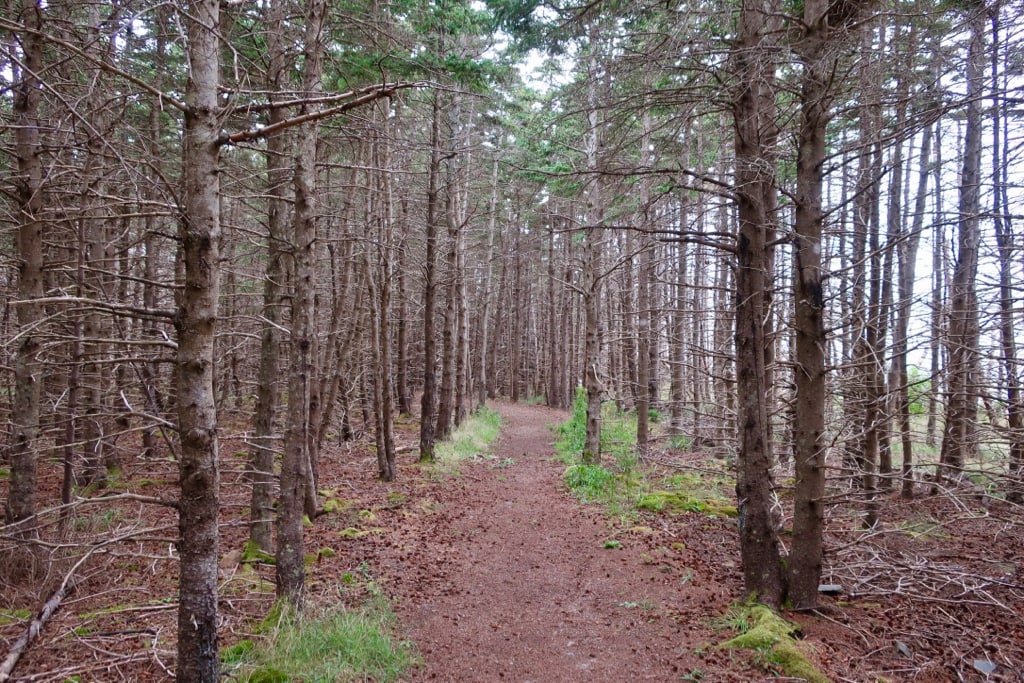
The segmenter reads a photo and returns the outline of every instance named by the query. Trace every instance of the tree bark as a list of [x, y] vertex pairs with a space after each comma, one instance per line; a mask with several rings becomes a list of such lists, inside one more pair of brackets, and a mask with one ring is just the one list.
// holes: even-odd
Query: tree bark
[[425, 224], [425, 234], [426, 248], [424, 269], [423, 324], [423, 392], [421, 398], [420, 433], [419, 444], [421, 462], [432, 462], [435, 458], [435, 416], [437, 397], [437, 374], [435, 326], [436, 290], [438, 285], [436, 276], [437, 226], [441, 164], [441, 108], [440, 93], [435, 91], [432, 106], [431, 141]]
[[1024, 399], [1021, 388], [1020, 369], [1015, 333], [1016, 325], [1013, 290], [1014, 277], [1013, 260], [1015, 240], [1008, 194], [1010, 158], [1009, 112], [1006, 100], [1000, 95], [1008, 90], [1006, 83], [1000, 84], [1000, 56], [1007, 54], [1000, 38], [1000, 8], [990, 9], [990, 21], [992, 26], [993, 46], [991, 53], [992, 92], [993, 186], [993, 216], [999, 259], [999, 326], [1002, 362], [1006, 380], [1004, 391], [1006, 395], [1009, 451], [1007, 499], [1016, 503], [1024, 502]]
[[970, 37], [967, 59], [966, 76], [968, 86], [963, 160], [961, 170], [957, 245], [958, 251], [950, 288], [949, 334], [949, 357], [947, 379], [947, 399], [941, 455], [940, 480], [954, 472], [959, 474], [972, 451], [975, 438], [977, 411], [977, 388], [973, 385], [978, 359], [978, 305], [976, 287], [980, 233], [980, 169], [982, 150], [982, 101], [985, 60], [985, 44], [984, 7], [972, 4], [969, 17]]
[[37, 443], [39, 428], [42, 375], [43, 368], [38, 358], [41, 333], [37, 326], [44, 313], [42, 305], [34, 302], [44, 296], [43, 253], [44, 223], [41, 216], [44, 206], [39, 114], [41, 90], [39, 78], [43, 67], [43, 42], [38, 32], [42, 29], [45, 9], [37, 0], [21, 0], [19, 20], [27, 29], [19, 39], [23, 47], [22, 65], [17, 69], [13, 91], [14, 138], [18, 178], [14, 181], [20, 221], [17, 234], [18, 272], [18, 296], [17, 321], [21, 335], [14, 354], [14, 395], [11, 407], [10, 477], [5, 517], [8, 524], [30, 520], [36, 513]]
[[[304, 594], [303, 512], [311, 521], [315, 516], [315, 488], [311, 441], [317, 432], [313, 416], [317, 379], [314, 374], [315, 331], [314, 314], [316, 281], [315, 272], [317, 172], [316, 168], [318, 123], [308, 122], [299, 126], [296, 135], [293, 178], [294, 192], [293, 226], [291, 248], [293, 261], [288, 417], [281, 468], [281, 498], [277, 529], [278, 541], [276, 558], [277, 596], [297, 608], [302, 608]], [[323, 26], [326, 12], [326, 0], [309, 0], [306, 15], [303, 62], [303, 91], [312, 99], [322, 91]], [[316, 105], [306, 105], [299, 115], [312, 112]]]
[[780, 605], [785, 594], [779, 544], [771, 513], [773, 497], [765, 362], [767, 303], [766, 298], [772, 275], [768, 234], [772, 230], [769, 210], [773, 202], [775, 172], [771, 141], [775, 138], [775, 93], [774, 76], [777, 33], [772, 30], [777, 12], [774, 1], [760, 5], [744, 0], [739, 11], [739, 35], [731, 58], [737, 79], [732, 102], [735, 131], [735, 189], [739, 223], [736, 246], [736, 284], [735, 329], [739, 446], [736, 490], [738, 499], [740, 548], [745, 592], [771, 605]]
[[898, 280], [898, 298], [894, 331], [893, 369], [898, 385], [897, 401], [902, 455], [901, 476], [901, 496], [906, 499], [912, 498], [914, 489], [913, 465], [914, 461], [911, 425], [909, 376], [907, 362], [909, 325], [915, 275], [915, 267], [918, 248], [924, 227], [924, 217], [926, 209], [928, 180], [930, 173], [932, 130], [929, 126], [924, 129], [921, 143], [917, 192], [910, 233], [900, 246]]
[[177, 680], [183, 683], [213, 683], [219, 680], [217, 621], [217, 582], [219, 485], [217, 421], [213, 381], [215, 343], [219, 287], [219, 159], [220, 109], [218, 101], [220, 59], [219, 38], [219, 0], [193, 0], [186, 15], [190, 69], [186, 90], [187, 109], [183, 145], [184, 206], [180, 234], [184, 268], [184, 285], [176, 322], [178, 343], [176, 404], [181, 445], [179, 472], [181, 491], [179, 519], [179, 587]]
[[[253, 416], [253, 441], [250, 451], [252, 483], [250, 541], [257, 547], [269, 552], [272, 548], [273, 506], [273, 490], [275, 455], [273, 447], [274, 423], [278, 402], [278, 381], [280, 350], [281, 290], [284, 277], [281, 249], [288, 214], [287, 189], [289, 174], [286, 163], [286, 132], [279, 131], [268, 136], [266, 157], [268, 206], [267, 227], [267, 252], [263, 283], [262, 324], [255, 410]], [[278, 94], [286, 85], [286, 68], [283, 49], [284, 5], [283, 0], [272, 0], [268, 5], [266, 40], [269, 64], [266, 79], [271, 101], [280, 98]], [[272, 125], [285, 118], [285, 109], [271, 108], [268, 123]]]

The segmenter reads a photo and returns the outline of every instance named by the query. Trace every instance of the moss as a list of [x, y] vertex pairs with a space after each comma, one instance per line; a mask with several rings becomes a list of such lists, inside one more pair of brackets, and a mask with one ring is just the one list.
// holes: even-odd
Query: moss
[[348, 527], [337, 533], [341, 538], [359, 538], [368, 534], [369, 532], [352, 527]]
[[131, 486], [138, 488], [144, 488], [168, 485], [168, 481], [164, 479], [144, 478], [131, 481]]
[[313, 565], [321, 559], [335, 557], [336, 555], [335, 551], [328, 547], [318, 549], [316, 552], [306, 553], [304, 557], [306, 567]]
[[330, 513], [347, 510], [352, 507], [353, 503], [342, 498], [330, 497], [326, 497], [323, 504], [323, 509], [325, 513]]
[[659, 512], [679, 513], [684, 512], [695, 512], [718, 516], [737, 517], [736, 507], [730, 503], [713, 498], [699, 498], [683, 493], [664, 490], [657, 490], [640, 496], [636, 504], [638, 509]]
[[28, 609], [18, 609], [14, 610], [0, 610], [0, 626], [6, 625], [26, 620], [32, 618], [32, 611]]
[[267, 564], [275, 564], [275, 560], [274, 556], [267, 552], [251, 540], [244, 544], [240, 561], [241, 564], [254, 564], [258, 563]]
[[746, 630], [738, 636], [722, 643], [720, 647], [728, 649], [746, 649], [761, 653], [767, 661], [776, 666], [787, 676], [804, 680], [810, 683], [830, 683], [829, 679], [815, 667], [801, 650], [794, 636], [798, 631], [798, 627], [775, 614], [769, 607], [759, 604], [751, 604], [740, 607], [733, 620], [741, 619], [746, 625]]

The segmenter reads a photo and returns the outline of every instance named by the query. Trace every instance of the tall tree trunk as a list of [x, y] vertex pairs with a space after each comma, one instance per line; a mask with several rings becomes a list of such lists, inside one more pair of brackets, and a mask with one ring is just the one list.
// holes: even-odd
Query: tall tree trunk
[[[653, 329], [651, 291], [653, 283], [653, 263], [654, 245], [648, 232], [650, 228], [650, 188], [648, 180], [643, 179], [640, 185], [640, 215], [641, 223], [639, 265], [637, 296], [637, 351], [638, 355], [637, 386], [637, 447], [642, 450], [646, 449], [649, 440], [651, 401]], [[646, 168], [652, 165], [650, 140], [652, 123], [650, 111], [645, 107], [641, 120], [641, 167]]]
[[[803, 70], [800, 93], [800, 128], [798, 140], [795, 205], [795, 233], [793, 281], [794, 329], [795, 334], [794, 369], [795, 401], [793, 419], [793, 449], [795, 474], [793, 532], [793, 544], [788, 560], [788, 598], [794, 607], [802, 609], [816, 606], [823, 561], [824, 499], [826, 475], [825, 408], [827, 402], [826, 365], [825, 299], [823, 288], [823, 232], [822, 189], [826, 151], [826, 134], [833, 94], [831, 84], [837, 58], [836, 42], [843, 37], [835, 34], [844, 27], [829, 12], [828, 0], [809, 0], [804, 5], [803, 32], [797, 51]], [[858, 9], [851, 2], [843, 10], [855, 16]]]
[[490, 312], [491, 306], [495, 234], [498, 206], [498, 161], [496, 158], [492, 163], [491, 188], [487, 224], [487, 248], [485, 258], [480, 305], [479, 358], [477, 384], [478, 402], [481, 407], [485, 405], [488, 395], [488, 385], [491, 378], [488, 370], [492, 344], [491, 339]]
[[[315, 301], [316, 195], [317, 123], [308, 121], [298, 127], [295, 148], [293, 230], [291, 248], [293, 261], [288, 416], [281, 470], [281, 498], [277, 529], [278, 544], [276, 556], [277, 596], [297, 608], [302, 607], [304, 594], [303, 512], [311, 519], [315, 516], [315, 490], [311, 445], [311, 437], [317, 433], [313, 418], [316, 379], [314, 375], [315, 327], [313, 318]], [[303, 92], [310, 98], [318, 97], [322, 89], [323, 25], [326, 12], [326, 0], [309, 0], [306, 16], [303, 58]], [[300, 114], [312, 113], [317, 105], [304, 105]]]
[[600, 166], [603, 162], [599, 155], [603, 144], [602, 117], [597, 96], [597, 80], [599, 72], [597, 64], [597, 24], [592, 24], [589, 29], [592, 38], [587, 66], [587, 91], [588, 129], [586, 133], [586, 161], [588, 169], [596, 174], [586, 192], [587, 204], [583, 241], [583, 288], [585, 324], [584, 365], [584, 385], [586, 393], [586, 412], [585, 441], [582, 454], [583, 463], [599, 465], [601, 458], [601, 408], [603, 391], [599, 371], [601, 356], [602, 323], [600, 312], [602, 281], [601, 272], [603, 235], [602, 228], [605, 217], [605, 207], [601, 184]]
[[1002, 94], [1008, 91], [1007, 74], [1003, 73], [1004, 83], [1000, 83], [1000, 56], [1006, 54], [1006, 47], [1000, 40], [1000, 7], [990, 10], [993, 41], [991, 52], [992, 95], [993, 183], [993, 215], [1000, 267], [999, 284], [999, 325], [1002, 362], [1006, 379], [1005, 392], [1006, 397], [1009, 447], [1009, 461], [1008, 466], [1009, 484], [1007, 494], [1009, 500], [1018, 504], [1024, 501], [1024, 398], [1022, 394], [1017, 346], [1014, 332], [1016, 325], [1016, 314], [1014, 310], [1013, 284], [1014, 280], [1013, 259], [1015, 238], [1012, 224], [1011, 207], [1008, 196], [1010, 157], [1009, 115], [1008, 104]]
[[423, 322], [423, 388], [421, 403], [419, 446], [421, 463], [435, 460], [435, 416], [437, 397], [437, 373], [435, 317], [437, 280], [436, 270], [437, 234], [437, 220], [441, 164], [441, 94], [435, 90], [433, 97], [431, 131], [431, 142], [425, 223], [426, 247], [424, 271]]
[[939, 373], [943, 365], [944, 313], [947, 268], [945, 244], [943, 187], [942, 189], [942, 133], [941, 120], [937, 120], [935, 126], [934, 199], [932, 203], [933, 226], [934, 234], [932, 238], [932, 283], [930, 339], [930, 380], [926, 434], [926, 444], [930, 447], [936, 447], [937, 426], [940, 409], [941, 388], [946, 380]]
[[947, 399], [941, 455], [940, 479], [953, 472], [960, 473], [975, 441], [977, 410], [977, 390], [974, 376], [978, 362], [978, 305], [976, 287], [980, 233], [979, 217], [980, 207], [980, 170], [982, 150], [982, 97], [984, 88], [985, 42], [984, 7], [980, 4], [971, 4], [969, 17], [970, 37], [966, 66], [967, 96], [964, 149], [961, 171], [957, 247], [958, 253], [951, 283], [949, 318], [949, 358], [947, 378]]
[[[272, 549], [273, 491], [275, 455], [273, 448], [274, 421], [278, 402], [278, 381], [280, 350], [281, 290], [284, 271], [282, 263], [281, 244], [286, 235], [288, 180], [285, 132], [279, 132], [268, 135], [266, 157], [268, 206], [267, 229], [267, 254], [263, 283], [262, 324], [253, 427], [254, 436], [250, 452], [252, 481], [250, 541], [258, 548], [268, 551]], [[266, 79], [271, 101], [281, 97], [277, 94], [285, 87], [286, 71], [283, 46], [284, 14], [284, 0], [272, 0], [268, 5], [266, 38], [269, 63]], [[285, 110], [273, 107], [269, 112], [268, 124], [272, 126], [285, 119]]]
[[737, 79], [732, 102], [735, 131], [735, 191], [738, 208], [735, 325], [739, 445], [736, 492], [738, 497], [740, 546], [745, 592], [769, 604], [780, 605], [785, 593], [779, 544], [771, 513], [773, 496], [765, 362], [767, 299], [772, 273], [768, 234], [772, 229], [770, 211], [775, 177], [772, 141], [775, 137], [775, 92], [774, 75], [778, 34], [773, 28], [777, 22], [776, 2], [760, 4], [744, 0], [739, 11], [739, 35], [731, 58]]
[[183, 683], [213, 683], [219, 680], [217, 621], [217, 582], [219, 486], [217, 420], [213, 381], [215, 344], [219, 288], [219, 142], [221, 114], [218, 102], [220, 59], [219, 30], [219, 0], [193, 0], [186, 15], [190, 69], [186, 90], [187, 107], [183, 146], [184, 205], [180, 235], [185, 274], [176, 324], [178, 341], [176, 405], [181, 446], [179, 468], [181, 492], [179, 516], [179, 587], [177, 680]]
[[40, 142], [39, 115], [43, 61], [42, 29], [45, 5], [34, 0], [22, 0], [19, 19], [26, 29], [20, 40], [23, 50], [22, 63], [16, 70], [13, 92], [14, 137], [18, 176], [15, 183], [20, 222], [17, 235], [18, 267], [18, 299], [17, 316], [20, 338], [14, 354], [14, 393], [11, 418], [10, 479], [5, 517], [8, 523], [20, 522], [34, 517], [36, 510], [37, 440], [39, 436], [42, 366], [38, 359], [41, 331], [36, 327], [44, 312], [42, 305], [34, 302], [44, 296], [43, 265], [43, 247], [44, 225], [41, 214], [44, 208], [42, 150]]
[[908, 349], [908, 338], [917, 252], [924, 226], [927, 197], [928, 179], [931, 173], [931, 155], [932, 127], [924, 128], [920, 152], [918, 183], [911, 229], [905, 240], [901, 242], [899, 251], [898, 292], [893, 344], [893, 370], [897, 385], [897, 399], [902, 457], [901, 475], [902, 479], [901, 496], [906, 499], [913, 498], [913, 442], [911, 429], [910, 390], [907, 361]]
[[373, 143], [373, 167], [384, 170], [375, 174], [375, 187], [368, 197], [374, 208], [369, 212], [369, 223], [376, 227], [375, 245], [370, 246], [364, 258], [365, 279], [369, 290], [371, 326], [371, 350], [374, 367], [375, 436], [379, 477], [385, 481], [393, 481], [397, 475], [393, 420], [394, 407], [391, 386], [392, 363], [391, 314], [391, 283], [393, 274], [392, 257], [394, 234], [393, 199], [390, 182], [390, 160], [385, 149], [391, 136], [387, 111], [380, 113], [383, 135]]

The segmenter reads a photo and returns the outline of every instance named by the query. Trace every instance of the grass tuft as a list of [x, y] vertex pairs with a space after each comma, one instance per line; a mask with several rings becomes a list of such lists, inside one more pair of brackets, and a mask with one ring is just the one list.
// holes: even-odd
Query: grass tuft
[[476, 460], [490, 455], [490, 447], [500, 432], [501, 418], [497, 412], [484, 406], [470, 416], [455, 430], [450, 439], [436, 445], [436, 458], [435, 469], [447, 474], [458, 475], [459, 465], [468, 460]]
[[307, 683], [328, 683], [371, 680], [378, 681], [395, 681], [415, 663], [416, 658], [411, 643], [397, 642], [392, 635], [395, 617], [383, 597], [378, 596], [360, 610], [335, 610], [312, 617], [303, 617], [279, 608], [264, 621], [271, 626], [266, 632], [266, 643], [255, 645], [248, 640], [224, 650], [221, 660], [226, 672], [244, 683], [265, 683], [271, 681], [303, 681]]

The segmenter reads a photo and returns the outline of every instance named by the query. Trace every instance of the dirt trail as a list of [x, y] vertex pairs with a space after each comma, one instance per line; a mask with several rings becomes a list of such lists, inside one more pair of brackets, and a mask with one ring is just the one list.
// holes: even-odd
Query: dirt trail
[[[463, 469], [465, 482], [418, 549], [416, 563], [436, 566], [440, 580], [416, 584], [417, 592], [400, 600], [399, 615], [424, 659], [423, 667], [414, 675], [415, 680], [544, 682], [551, 681], [667, 681], [699, 668], [706, 677], [709, 663], [692, 652], [707, 627], [681, 624], [677, 608], [693, 573], [678, 572], [673, 562], [657, 562], [646, 552], [653, 530], [611, 528], [601, 509], [577, 504], [561, 485], [564, 466], [552, 461], [550, 425], [565, 419], [565, 415], [545, 408], [502, 404], [503, 428], [493, 462]], [[690, 586], [689, 595], [705, 611], [726, 597], [729, 588]], [[603, 543], [614, 535], [622, 547], [607, 549]]]

